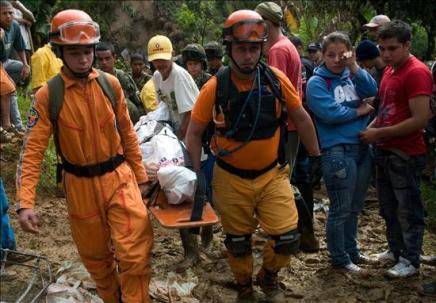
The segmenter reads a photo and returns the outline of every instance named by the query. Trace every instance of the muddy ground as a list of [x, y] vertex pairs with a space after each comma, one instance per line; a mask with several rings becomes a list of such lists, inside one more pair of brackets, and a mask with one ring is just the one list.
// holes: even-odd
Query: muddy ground
[[[342, 273], [330, 267], [325, 241], [325, 230], [326, 214], [317, 211], [315, 223], [316, 234], [321, 241], [321, 249], [318, 253], [308, 254], [300, 253], [293, 257], [288, 267], [280, 273], [283, 288], [287, 288], [288, 302], [433, 302], [429, 299], [418, 296], [417, 289], [422, 282], [436, 278], [436, 268], [426, 265], [421, 266], [420, 274], [405, 280], [391, 280], [382, 275], [387, 266], [365, 266], [370, 272], [370, 277], [361, 278]], [[70, 235], [65, 200], [61, 198], [40, 195], [37, 201], [37, 211], [41, 225], [40, 234], [36, 235], [25, 234], [19, 227], [14, 210], [10, 210], [11, 221], [15, 231], [19, 251], [31, 251], [47, 257], [51, 264], [54, 273], [67, 261], [78, 261], [78, 254]], [[232, 275], [225, 259], [219, 259], [202, 252], [200, 261], [192, 270], [176, 277], [179, 281], [190, 280], [198, 281], [192, 295], [200, 302], [226, 303], [235, 301], [236, 291], [232, 283]], [[157, 223], [153, 221], [155, 236], [152, 266], [154, 281], [167, 281], [174, 264], [182, 258], [182, 246], [177, 232], [159, 227]], [[380, 252], [387, 248], [384, 233], [384, 224], [378, 213], [377, 201], [370, 196], [364, 212], [360, 218], [359, 235], [362, 251], [369, 254]], [[1, 280], [1, 301], [9, 302], [15, 298], [24, 286], [25, 275], [15, 266], [8, 268], [18, 274], [10, 281]], [[436, 254], [436, 235], [425, 232], [424, 254]], [[261, 257], [260, 248], [264, 240], [260, 235], [256, 238], [255, 253], [255, 271], [260, 267]], [[212, 245], [215, 253], [223, 249], [223, 235], [219, 230], [215, 235]], [[12, 182], [6, 182], [8, 197], [13, 197]], [[10, 164], [2, 161], [2, 176], [6, 166]], [[322, 192], [317, 192], [318, 199], [323, 197]], [[256, 289], [261, 300], [262, 296], [260, 289]], [[187, 300], [182, 302], [196, 302]], [[172, 302], [181, 302], [173, 299]]]

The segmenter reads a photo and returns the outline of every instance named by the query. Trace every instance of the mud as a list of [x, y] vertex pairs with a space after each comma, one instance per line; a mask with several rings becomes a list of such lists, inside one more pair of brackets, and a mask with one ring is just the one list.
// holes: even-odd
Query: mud
[[[422, 265], [419, 275], [403, 280], [392, 280], [383, 276], [387, 266], [377, 265], [364, 265], [370, 272], [369, 277], [358, 277], [343, 273], [331, 267], [325, 243], [325, 230], [326, 216], [324, 212], [316, 212], [315, 217], [315, 232], [320, 241], [321, 251], [311, 254], [299, 253], [293, 257], [288, 267], [280, 271], [281, 285], [286, 291], [289, 302], [435, 302], [428, 298], [419, 297], [417, 290], [421, 283], [426, 282], [436, 277], [436, 268], [428, 265]], [[54, 275], [65, 261], [73, 262], [80, 261], [70, 233], [65, 200], [45, 194], [38, 197], [36, 209], [40, 225], [40, 233], [36, 235], [24, 233], [19, 227], [13, 204], [9, 212], [19, 251], [29, 251], [49, 258]], [[197, 286], [193, 289], [191, 298], [186, 298], [182, 301], [172, 298], [170, 302], [200, 302], [220, 303], [235, 302], [236, 291], [231, 272], [225, 258], [223, 241], [225, 237], [217, 227], [211, 249], [200, 252], [200, 262], [186, 273], [175, 275], [179, 281], [197, 281]], [[153, 220], [155, 239], [152, 264], [153, 281], [165, 283], [174, 278], [173, 267], [183, 258], [183, 251], [178, 232], [162, 228]], [[378, 214], [378, 205], [373, 192], [368, 197], [364, 211], [360, 217], [359, 236], [362, 252], [369, 254], [377, 253], [387, 249], [384, 232], [384, 222]], [[8, 279], [2, 278], [0, 301], [12, 302], [24, 288], [29, 277], [29, 271], [16, 266], [11, 266], [6, 269], [14, 274]], [[266, 239], [259, 233], [254, 238], [255, 272], [261, 267], [261, 248]], [[436, 254], [436, 235], [425, 232], [424, 254]], [[3, 178], [7, 169], [14, 169], [15, 165], [7, 162], [2, 157], [1, 170]], [[13, 197], [13, 182], [4, 179], [9, 199]], [[322, 190], [316, 193], [318, 200], [326, 197]], [[255, 288], [261, 303], [264, 298], [259, 288]], [[156, 299], [152, 302], [166, 302]]]

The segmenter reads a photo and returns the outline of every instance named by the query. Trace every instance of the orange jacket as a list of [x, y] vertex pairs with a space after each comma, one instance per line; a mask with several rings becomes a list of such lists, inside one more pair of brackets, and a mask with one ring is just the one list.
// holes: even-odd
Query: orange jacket
[[[61, 75], [65, 83], [64, 102], [58, 118], [59, 136], [60, 147], [66, 160], [75, 165], [90, 165], [105, 161], [117, 154], [124, 154], [128, 163], [135, 174], [138, 184], [148, 181], [143, 163], [136, 133], [129, 118], [126, 101], [119, 81], [113, 76], [106, 73], [106, 76], [113, 86], [117, 100], [117, 119], [119, 131], [117, 130], [115, 116], [111, 103], [102, 90], [96, 80], [98, 74], [94, 69], [89, 75], [86, 83], [82, 83], [77, 79], [68, 78], [62, 71]], [[40, 168], [52, 131], [52, 125], [49, 119], [48, 87], [46, 83], [37, 93], [29, 115], [28, 129], [22, 150], [17, 170], [16, 182], [17, 188], [17, 209], [24, 208], [33, 208], [35, 203], [35, 191], [39, 178]]]

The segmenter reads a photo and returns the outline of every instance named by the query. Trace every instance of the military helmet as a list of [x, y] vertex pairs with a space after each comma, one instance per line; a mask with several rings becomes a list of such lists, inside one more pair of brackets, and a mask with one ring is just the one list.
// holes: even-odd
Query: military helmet
[[210, 41], [212, 42], [208, 42], [204, 47], [206, 54], [207, 58], [210, 59], [217, 58], [221, 59], [223, 56], [223, 51], [221, 45], [216, 41]]
[[199, 44], [193, 43], [195, 44], [190, 44], [185, 47], [182, 51], [182, 55], [185, 66], [188, 60], [203, 62], [203, 68], [206, 69], [207, 65], [207, 61], [205, 49]]

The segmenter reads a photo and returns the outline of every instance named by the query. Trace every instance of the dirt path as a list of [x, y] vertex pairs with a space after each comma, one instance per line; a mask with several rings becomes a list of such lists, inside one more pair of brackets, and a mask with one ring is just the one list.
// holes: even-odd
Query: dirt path
[[[420, 275], [403, 281], [393, 281], [383, 277], [383, 267], [366, 266], [372, 272], [368, 278], [360, 278], [343, 274], [330, 267], [324, 239], [325, 213], [316, 213], [316, 234], [321, 240], [321, 252], [314, 254], [306, 254], [300, 253], [293, 258], [289, 266], [281, 272], [282, 286], [286, 287], [290, 302], [431, 302], [431, 300], [419, 297], [416, 290], [420, 283], [436, 277], [436, 268], [425, 265], [422, 266]], [[78, 255], [71, 238], [66, 213], [65, 200], [57, 198], [43, 198], [36, 203], [42, 230], [39, 235], [24, 234], [18, 227], [15, 214], [11, 210], [11, 220], [16, 233], [19, 250], [31, 250], [48, 257], [55, 272], [65, 261], [78, 261]], [[176, 277], [179, 281], [197, 279], [198, 283], [193, 293], [199, 302], [225, 303], [234, 301], [237, 292], [232, 288], [232, 276], [225, 259], [210, 258], [207, 254], [201, 252], [201, 260], [196, 267], [186, 273]], [[160, 228], [154, 221], [155, 243], [153, 255], [153, 271], [154, 281], [167, 282], [169, 274], [175, 263], [182, 258], [182, 247], [177, 232]], [[371, 202], [367, 206], [360, 219], [359, 235], [362, 251], [368, 253], [375, 253], [386, 249], [384, 233], [384, 224], [378, 214], [377, 203]], [[17, 294], [22, 282], [17, 279], [11, 282], [2, 282], [2, 301], [7, 300]], [[425, 254], [436, 254], [436, 235], [426, 233], [424, 250]], [[259, 249], [264, 241], [263, 237], [256, 237], [255, 254], [255, 270], [260, 267], [261, 254]], [[215, 234], [212, 251], [219, 252], [223, 247], [223, 235], [219, 232]], [[261, 292], [257, 290], [261, 298]]]

